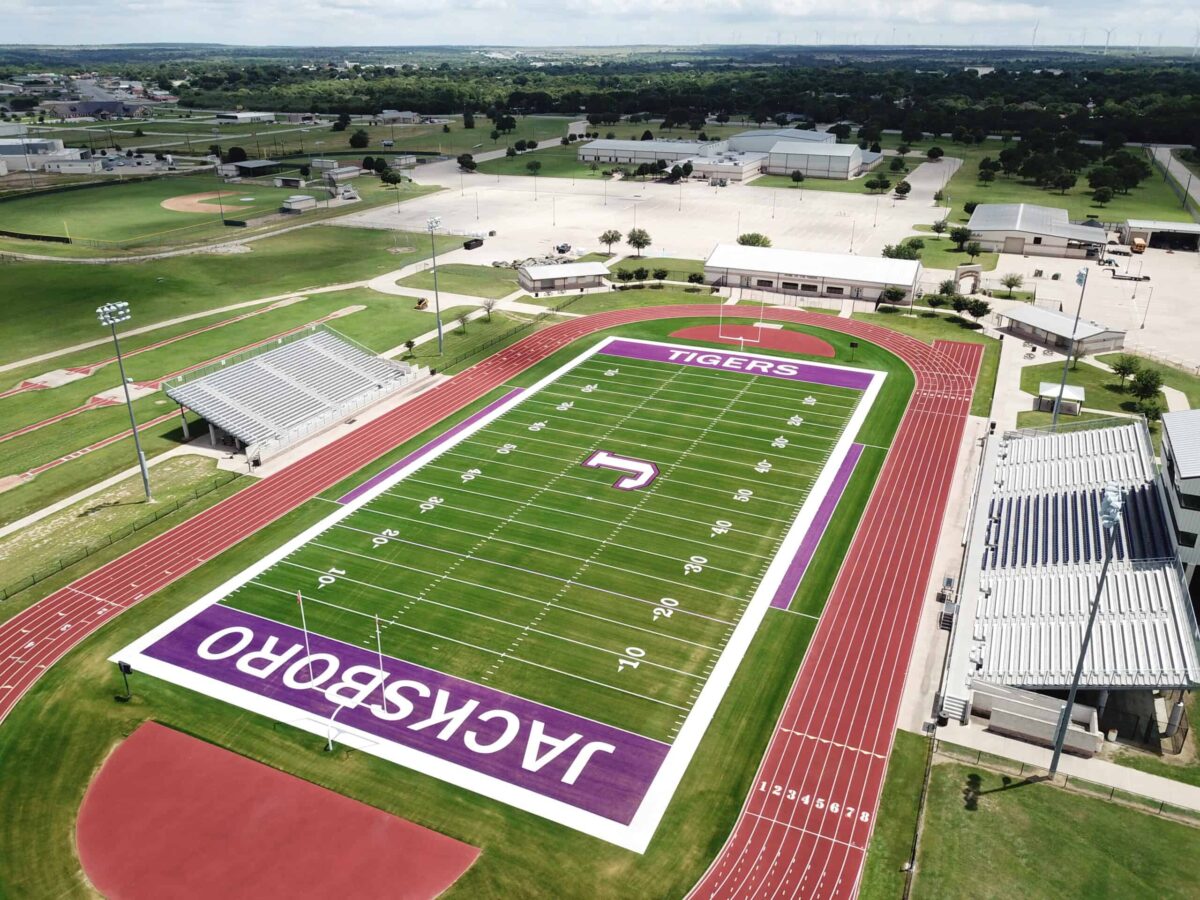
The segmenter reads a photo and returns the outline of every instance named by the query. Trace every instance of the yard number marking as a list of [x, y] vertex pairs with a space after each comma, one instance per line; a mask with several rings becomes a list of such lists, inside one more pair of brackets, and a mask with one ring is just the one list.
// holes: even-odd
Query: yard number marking
[[430, 496], [427, 500], [420, 503], [419, 507], [421, 514], [423, 514], [436, 508], [444, 503], [444, 498], [436, 496]]
[[474, 479], [482, 474], [482, 470], [478, 468], [470, 468], [461, 474], [460, 478], [463, 484], [473, 481]]
[[330, 567], [325, 574], [318, 577], [318, 589], [334, 584], [339, 576], [346, 576], [346, 571], [336, 567]]
[[725, 520], [717, 520], [711, 527], [711, 536], [714, 537], [721, 535], [727, 534], [732, 527], [732, 522]]
[[372, 544], [376, 547], [381, 547], [389, 543], [390, 539], [399, 536], [400, 533], [397, 529], [385, 529], [378, 535], [372, 538]]
[[810, 395], [806, 396], [802, 402], [804, 405], [811, 406], [817, 403], [816, 397]]
[[770, 472], [772, 468], [772, 464], [767, 460], [764, 459], [755, 464], [754, 469], [757, 474], [766, 474]]
[[787, 438], [781, 435], [775, 438], [771, 443], [772, 448], [783, 449], [787, 447], [789, 442]]
[[611, 377], [615, 376], [619, 374], [619, 369], [616, 368], [612, 368], [605, 371], [604, 374], [607, 377]]
[[580, 390], [584, 393], [591, 393], [598, 389], [598, 384], [593, 383], [585, 385]]
[[502, 455], [506, 455], [517, 449], [518, 445], [513, 443], [504, 443], [501, 447], [497, 448], [496, 453]]
[[753, 495], [753, 490], [743, 488], [738, 490], [733, 494], [732, 499], [737, 502], [748, 503]]
[[788, 419], [787, 424], [794, 427], [797, 427], [803, 424], [804, 420], [800, 415], [795, 415]]
[[556, 406], [556, 410], [560, 412], [566, 412], [571, 410], [574, 405], [574, 401], [566, 401], [561, 403]]
[[703, 573], [703, 567], [709, 562], [705, 556], [693, 555], [688, 563], [684, 564], [683, 569], [684, 575], [695, 574]]
[[543, 421], [539, 421], [533, 423], [528, 426], [528, 430], [532, 432], [539, 432], [547, 427], [547, 422]]
[[654, 608], [652, 614], [654, 621], [661, 619], [671, 617], [675, 608], [679, 606], [679, 601], [669, 597], [664, 597], [659, 600], [659, 605]]
[[625, 657], [619, 659], [618, 664], [618, 672], [624, 671], [627, 668], [635, 669], [640, 665], [639, 660], [645, 656], [645, 651], [637, 647], [627, 647], [625, 650]]

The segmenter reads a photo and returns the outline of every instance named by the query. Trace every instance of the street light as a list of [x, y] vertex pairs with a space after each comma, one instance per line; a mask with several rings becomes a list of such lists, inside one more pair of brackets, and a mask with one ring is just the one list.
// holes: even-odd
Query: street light
[[427, 220], [427, 230], [430, 236], [431, 243], [432, 265], [435, 300], [435, 309], [438, 343], [438, 352], [440, 357], [443, 353], [443, 337], [442, 322], [440, 314], [440, 297], [438, 287], [436, 244], [434, 235], [436, 230], [441, 226], [441, 218], [436, 216], [430, 216]]
[[1049, 774], [1051, 778], [1056, 774], [1081, 676], [1102, 594], [1124, 501], [1122, 490], [1116, 483], [1110, 483], [1105, 486], [1101, 504], [1100, 521], [1105, 533], [1105, 546], [1103, 563], [1067, 701], [1061, 712]]
[[1060, 384], [1060, 388], [1054, 402], [1052, 420], [1052, 429], [1056, 431], [1062, 396], [1067, 378], [1068, 368], [1075, 347], [1075, 343], [1088, 276], [1087, 268], [1081, 268], [1077, 273], [1075, 281], [1081, 288], [1075, 319], [1069, 341]]
[[109, 327], [113, 337], [122, 385], [127, 405], [135, 447], [138, 459], [147, 502], [153, 502], [145, 456], [141, 448], [139, 436], [127, 379], [120, 350], [116, 326], [131, 319], [128, 302], [118, 301], [103, 304], [96, 310], [99, 323]]

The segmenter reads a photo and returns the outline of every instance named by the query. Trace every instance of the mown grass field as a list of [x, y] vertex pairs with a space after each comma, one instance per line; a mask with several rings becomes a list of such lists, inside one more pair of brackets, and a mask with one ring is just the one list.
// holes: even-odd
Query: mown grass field
[[[506, 267], [483, 266], [451, 263], [437, 266], [437, 286], [440, 291], [477, 297], [499, 299], [519, 290], [516, 270]], [[431, 291], [435, 288], [432, 270], [426, 270], [405, 277], [396, 283], [402, 287], [411, 287]]]
[[627, 271], [632, 272], [639, 268], [646, 268], [652, 275], [656, 269], [663, 268], [667, 269], [666, 280], [683, 282], [687, 281], [689, 275], [698, 274], [703, 275], [704, 265], [703, 260], [660, 257], [627, 258], [611, 266], [610, 269], [615, 279], [619, 271]]
[[613, 164], [600, 164], [593, 170], [590, 163], [579, 162], [577, 155], [581, 141], [568, 145], [557, 145], [544, 148], [540, 147], [532, 152], [520, 153], [512, 157], [503, 157], [479, 163], [478, 172], [491, 175], [511, 175], [528, 176], [532, 174], [527, 168], [528, 163], [535, 161], [541, 164], [537, 173], [538, 177], [569, 178], [604, 180], [604, 170], [613, 168]]
[[1190, 898], [1196, 895], [1196, 858], [1200, 851], [1200, 830], [1123, 806], [961, 764], [941, 763], [934, 766], [927, 803], [925, 825], [919, 850], [913, 896], [950, 900], [969, 896], [983, 900], [1018, 897], [1033, 900], [1055, 900], [1066, 897], [1131, 897]]
[[[94, 317], [99, 298], [129, 301], [133, 318], [127, 327], [131, 329], [256, 299], [368, 279], [429, 257], [429, 235], [318, 225], [248, 243], [245, 252], [230, 254], [193, 254], [143, 262], [106, 265], [68, 264], [38, 261], [15, 261], [0, 266], [5, 292], [21, 301], [8, 307], [6, 326], [22, 339], [0, 345], [0, 365], [107, 336]], [[69, 363], [64, 356], [19, 373], [26, 378]], [[460, 239], [445, 234], [437, 237], [439, 252], [462, 245]], [[89, 362], [100, 350], [84, 353]], [[0, 379], [15, 378], [18, 373], [7, 372]]]
[[[0, 753], [6, 761], [2, 791], [9, 826], [0, 831], [0, 893], [18, 896], [86, 896], [71, 840], [74, 816], [89, 778], [112, 746], [144, 720], [152, 718], [484, 848], [483, 857], [451, 891], [449, 897], [513, 896], [532, 883], [553, 896], [601, 896], [617, 886], [630, 896], [682, 897], [718, 850], [740, 806], [814, 625], [810, 618], [769, 612], [646, 854], [630, 853], [407, 769], [342, 747], [335, 755], [322, 753], [323, 740], [155, 679], [134, 676], [134, 701], [123, 706], [111, 700], [121, 681], [104, 657], [329, 513], [329, 503], [314, 500], [112, 622], [50, 670], [0, 729]], [[887, 445], [912, 385], [904, 365], [877, 347], [859, 346], [856, 364], [890, 372], [861, 440]], [[401, 446], [323, 495], [331, 500], [502, 393], [498, 390], [433, 431]], [[812, 570], [836, 569], [853, 527], [822, 543]], [[600, 336], [565, 349], [512, 382], [527, 387]], [[620, 329], [625, 336], [660, 339], [699, 320], [679, 320]], [[848, 342], [836, 333], [814, 330], [836, 348], [836, 361], [849, 360]], [[869, 485], [845, 495], [844, 508], [857, 520]], [[34, 867], [23, 862], [34, 858], [45, 861]]]

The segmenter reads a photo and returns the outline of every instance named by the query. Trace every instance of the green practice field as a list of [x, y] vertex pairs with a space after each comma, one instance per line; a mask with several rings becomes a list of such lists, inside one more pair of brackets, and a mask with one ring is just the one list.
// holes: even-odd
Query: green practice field
[[[669, 743], [680, 727], [862, 394], [855, 389], [765, 378], [596, 354], [230, 594], [224, 604], [299, 627], [296, 591], [305, 593], [308, 629], [357, 645], [380, 615], [384, 653]], [[613, 490], [614, 473], [580, 465], [598, 448], [652, 461], [662, 473], [645, 491]]]

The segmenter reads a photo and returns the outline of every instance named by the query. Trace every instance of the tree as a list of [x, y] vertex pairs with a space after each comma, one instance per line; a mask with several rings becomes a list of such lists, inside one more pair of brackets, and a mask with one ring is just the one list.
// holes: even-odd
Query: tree
[[500, 132], [496, 129], [492, 129], [489, 134], [490, 139], [493, 140], [494, 143], [497, 142], [500, 136]]
[[527, 144], [524, 139], [520, 139], [515, 142], [514, 146], [517, 152], [524, 152], [527, 148]]
[[694, 169], [693, 164], [689, 161], [685, 161], [682, 166], [682, 174], [685, 179], [690, 178]]
[[648, 129], [642, 133], [640, 140], [645, 141], [650, 141], [654, 139], [653, 133]]
[[989, 169], [990, 170], [980, 170], [978, 174], [978, 181], [985, 186], [986, 186], [995, 180], [995, 173]]
[[1149, 368], [1139, 368], [1130, 381], [1130, 391], [1134, 396], [1143, 401], [1156, 400], [1163, 385], [1163, 379], [1161, 374], [1157, 369]]
[[761, 247], [770, 247], [772, 244], [770, 238], [764, 234], [756, 232], [750, 232], [739, 235], [737, 241], [738, 245]]
[[958, 250], [963, 250], [967, 242], [971, 240], [973, 234], [970, 228], [966, 226], [955, 226], [949, 230], [949, 238], [956, 243]]
[[532, 160], [526, 163], [525, 167], [535, 178], [543, 164], [537, 160]]
[[479, 164], [473, 159], [473, 155], [469, 153], [463, 153], [458, 156], [456, 161], [462, 171], [470, 172], [475, 171]]
[[957, 293], [957, 285], [954, 279], [945, 279], [939, 283], [938, 294], [949, 297]]
[[527, 150], [532, 150], [537, 148], [538, 144], [537, 140], [530, 139], [525, 141], [525, 145]]
[[1122, 353], [1110, 362], [1109, 366], [1114, 374], [1121, 379], [1121, 390], [1124, 390], [1124, 383], [1126, 383], [1126, 379], [1131, 378], [1141, 370], [1141, 361], [1132, 354]]
[[894, 245], [890, 244], [883, 246], [881, 254], [884, 258], [914, 260], [919, 259], [919, 248], [907, 242]]
[[381, 182], [390, 186], [395, 186], [400, 184], [403, 180], [403, 176], [398, 172], [392, 169], [388, 169], [381, 174]]
[[670, 174], [672, 181], [679, 181], [683, 176], [683, 170], [681, 165], [677, 164], [671, 167]]
[[1051, 181], [1052, 186], [1059, 190], [1060, 194], [1064, 194], [1069, 190], [1073, 189], [1077, 182], [1077, 176], [1073, 173], [1065, 170], [1061, 170], [1055, 173]]
[[968, 255], [972, 260], [982, 253], [982, 246], [980, 242], [976, 241], [971, 241], [966, 244], [965, 249]]
[[669, 270], [663, 266], [653, 269], [652, 274], [655, 280], [661, 282], [667, 278], [669, 274]]
[[687, 279], [688, 283], [693, 284], [704, 284], [704, 277], [702, 273], [696, 272], [692, 272], [688, 274]]
[[1001, 282], [1008, 290], [1008, 296], [1011, 298], [1015, 289], [1020, 288], [1023, 284], [1023, 276], [1017, 273], [1007, 273], [1001, 278]]
[[465, 334], [467, 330], [468, 315], [465, 312], [457, 317], [457, 322], [459, 326], [459, 334]]
[[363, 157], [360, 167], [363, 169], [372, 170], [374, 169], [375, 157], [368, 155]]
[[1135, 407], [1136, 411], [1143, 415], [1149, 422], [1154, 422], [1160, 420], [1162, 415], [1162, 409], [1157, 400], [1151, 399], [1139, 400]]
[[960, 294], [956, 293], [949, 298], [950, 305], [956, 312], [961, 313], [967, 310], [970, 299]]
[[979, 205], [977, 201], [969, 200], [964, 203], [963, 208], [964, 212], [969, 216], [974, 213], [978, 206]]
[[941, 219], [934, 222], [930, 227], [931, 231], [936, 234], [940, 235], [946, 232], [949, 226], [945, 219]]
[[644, 281], [649, 277], [650, 273], [648, 269], [642, 265], [633, 270], [633, 275], [636, 280], [640, 281]]
[[624, 282], [629, 282], [634, 278], [632, 270], [622, 268], [617, 270], [616, 274], [619, 281]]
[[612, 250], [612, 245], [619, 243], [622, 239], [622, 233], [615, 229], [606, 229], [599, 237], [599, 242], [605, 245], [608, 252], [611, 254]]
[[[449, 124], [443, 124], [442, 128], [442, 132], [448, 134], [451, 130]], [[462, 330], [465, 334], [465, 322], [462, 322], [463, 326]]]
[[517, 151], [514, 147], [510, 146], [506, 148], [505, 154], [507, 158], [512, 158], [517, 155]]
[[415, 348], [416, 344], [415, 340], [411, 339], [407, 339], [404, 343], [408, 356], [411, 357]]
[[626, 243], [637, 251], [636, 256], [640, 258], [642, 250], [650, 246], [652, 242], [651, 236], [644, 228], [635, 228], [630, 230], [626, 237]]
[[375, 158], [372, 168], [375, 173], [381, 176], [386, 172], [390, 170], [386, 159], [381, 156]]
[[932, 162], [935, 162], [944, 156], [944, 152], [942, 148], [937, 146], [933, 146], [928, 149], [926, 153], [927, 159]]
[[981, 298], [970, 298], [965, 308], [968, 313], [977, 321], [987, 314], [991, 311], [991, 307], [989, 303]]
[[369, 133], [363, 129], [357, 129], [351, 136], [349, 140], [349, 145], [355, 149], [362, 149], [369, 145]]
[[490, 323], [492, 320], [492, 311], [496, 306], [498, 301], [494, 298], [486, 298], [481, 301], [480, 305], [485, 312], [487, 321]]
[[802, 183], [805, 177], [803, 173], [797, 169], [791, 172], [790, 178], [794, 185], [798, 185]]
[[906, 167], [903, 158], [896, 156], [891, 158], [889, 165], [889, 170], [892, 172], [900, 172], [904, 171]]
[[298, 169], [299, 174], [302, 178], [306, 178], [311, 174], [311, 169], [309, 165], [301, 165]]
[[1114, 193], [1113, 189], [1109, 187], [1101, 187], [1094, 190], [1092, 194], [1092, 198], [1099, 206], [1103, 207], [1113, 199]]
[[895, 194], [901, 197], [906, 197], [911, 191], [911, 184], [905, 180], [901, 180], [896, 186], [894, 190]]
[[468, 108], [463, 111], [463, 129], [474, 129], [475, 125], [474, 116], [473, 112]]
[[225, 158], [228, 163], [237, 163], [246, 161], [249, 158], [246, 152], [242, 147], [236, 146], [232, 146], [229, 150]]
[[906, 297], [908, 292], [905, 288], [894, 286], [889, 286], [884, 288], [881, 294], [881, 299], [888, 304], [895, 305], [901, 303]]
[[1126, 380], [1136, 375], [1140, 370], [1140, 360], [1135, 356], [1128, 354], [1120, 354], [1110, 362], [1110, 366], [1113, 371], [1120, 379], [1120, 387], [1124, 390]]

